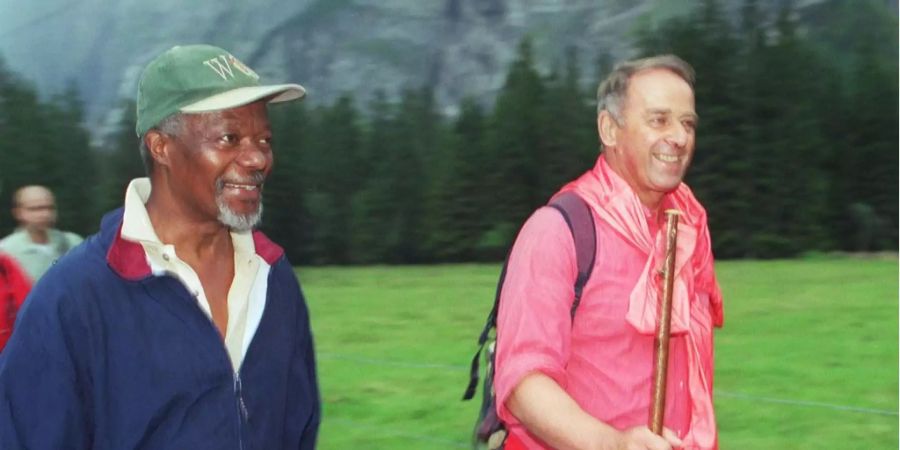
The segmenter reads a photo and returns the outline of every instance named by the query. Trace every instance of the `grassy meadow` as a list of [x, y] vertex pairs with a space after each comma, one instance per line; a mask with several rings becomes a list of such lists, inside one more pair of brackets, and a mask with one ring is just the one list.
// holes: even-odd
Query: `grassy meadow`
[[[726, 326], [716, 333], [715, 397], [722, 449], [897, 449], [898, 441], [898, 258], [865, 259], [837, 257], [784, 261], [730, 261], [718, 263], [717, 272], [726, 299]], [[395, 267], [297, 268], [311, 311], [316, 342], [324, 412], [318, 447], [323, 450], [350, 449], [453, 449], [470, 447], [470, 434], [479, 401], [460, 402], [476, 340], [491, 303], [500, 265], [440, 265]]]

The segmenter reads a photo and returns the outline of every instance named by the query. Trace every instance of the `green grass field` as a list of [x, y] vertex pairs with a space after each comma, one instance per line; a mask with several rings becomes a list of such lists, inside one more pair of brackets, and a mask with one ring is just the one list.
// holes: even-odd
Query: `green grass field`
[[[831, 258], [810, 260], [719, 263], [717, 270], [726, 301], [726, 324], [716, 335], [715, 397], [722, 449], [898, 449], [898, 259]], [[324, 413], [319, 449], [442, 449], [467, 448], [478, 401], [460, 402], [476, 340], [491, 302], [499, 265], [445, 265], [405, 267], [298, 268], [311, 311], [317, 349]]]

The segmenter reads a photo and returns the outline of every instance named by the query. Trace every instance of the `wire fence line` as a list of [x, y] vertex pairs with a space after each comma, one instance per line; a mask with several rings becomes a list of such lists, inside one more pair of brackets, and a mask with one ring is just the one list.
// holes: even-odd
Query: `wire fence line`
[[[771, 403], [802, 407], [829, 409], [837, 411], [886, 416], [898, 416], [898, 410], [891, 410], [838, 404], [826, 402], [781, 398], [716, 389], [713, 394], [717, 397], [722, 397], [760, 403]], [[325, 352], [317, 355], [318, 359], [342, 361], [355, 364], [417, 369], [431, 369], [449, 371], [458, 371], [465, 372], [469, 370], [469, 365], [464, 365], [406, 361], [374, 358]]]
[[797, 400], [747, 394], [736, 392], [716, 390], [713, 395], [718, 396], [746, 400], [756, 402], [761, 402], [783, 404], [795, 406], [812, 407], [822, 408], [835, 410], [888, 416], [898, 416], [898, 411], [836, 404], [814, 401]]

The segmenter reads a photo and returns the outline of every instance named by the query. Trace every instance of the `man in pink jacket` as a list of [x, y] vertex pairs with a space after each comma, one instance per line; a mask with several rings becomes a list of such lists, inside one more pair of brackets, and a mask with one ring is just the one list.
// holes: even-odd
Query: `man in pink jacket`
[[[722, 299], [715, 276], [706, 213], [682, 180], [693, 156], [698, 118], [695, 110], [693, 69], [678, 57], [668, 55], [625, 62], [617, 66], [598, 90], [598, 130], [603, 149], [594, 168], [560, 190], [577, 192], [591, 208], [597, 232], [595, 265], [574, 318], [570, 316], [576, 267], [574, 243], [562, 215], [551, 208], [540, 208], [524, 224], [511, 253], [500, 302], [495, 384], [499, 416], [510, 430], [505, 449], [717, 449], [717, 435], [712, 400], [713, 354], [712, 328], [723, 324]], [[649, 428], [657, 307], [662, 279], [658, 274], [665, 257], [664, 210], [680, 209], [679, 240], [677, 245], [664, 433], [657, 437]]]

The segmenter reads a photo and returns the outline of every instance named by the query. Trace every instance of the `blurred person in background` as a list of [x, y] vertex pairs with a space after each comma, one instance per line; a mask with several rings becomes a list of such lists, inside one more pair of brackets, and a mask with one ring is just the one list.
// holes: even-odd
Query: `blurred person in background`
[[47, 187], [36, 185], [30, 185], [18, 189], [13, 196], [13, 206], [12, 213], [19, 226], [13, 233], [0, 240], [0, 250], [15, 258], [33, 282], [37, 281], [56, 261], [71, 249], [81, 243], [83, 239], [77, 234], [63, 231], [53, 228], [56, 222], [57, 214], [54, 195]]
[[282, 248], [254, 229], [262, 215], [262, 186], [273, 165], [272, 137], [266, 104], [303, 98], [306, 90], [298, 84], [261, 85], [257, 74], [224, 49], [203, 45], [173, 47], [149, 63], [142, 73], [137, 94], [137, 133], [149, 178], [133, 179], [127, 190], [123, 207], [104, 216], [99, 231], [48, 271], [31, 293], [0, 363], [0, 449], [122, 449], [126, 448], [229, 449], [314, 449], [320, 418], [320, 404], [308, 311], [298, 281]]
[[[693, 155], [698, 118], [695, 110], [693, 69], [678, 57], [667, 55], [620, 63], [599, 87], [597, 123], [602, 150], [595, 166], [559, 192], [575, 191], [587, 204], [594, 218], [596, 233], [596, 261], [577, 310], [571, 315], [576, 268], [574, 242], [562, 215], [550, 208], [541, 208], [526, 221], [511, 251], [499, 306], [495, 385], [498, 414], [510, 431], [504, 449], [717, 449], [717, 433], [712, 401], [712, 328], [722, 324], [722, 299], [715, 277], [706, 212], [682, 180]], [[674, 289], [665, 417], [662, 437], [649, 430], [657, 312], [662, 280], [658, 273], [665, 259], [665, 213], [668, 208], [681, 211]]]
[[26, 273], [20, 267], [14, 259], [0, 252], [0, 352], [4, 348], [12, 332], [16, 317], [31, 287], [30, 281]]

